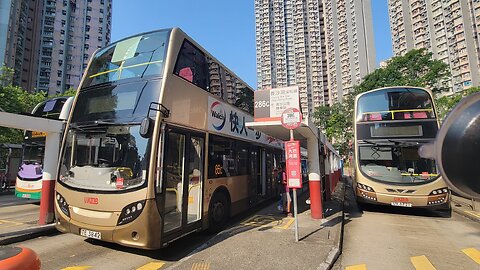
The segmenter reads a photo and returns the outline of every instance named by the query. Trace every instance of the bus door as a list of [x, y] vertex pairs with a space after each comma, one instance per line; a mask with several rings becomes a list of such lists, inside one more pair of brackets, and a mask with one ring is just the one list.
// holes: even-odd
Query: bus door
[[250, 169], [251, 177], [249, 177], [249, 196], [250, 200], [249, 200], [251, 204], [255, 204], [258, 200], [257, 199], [257, 190], [259, 189], [259, 185], [261, 184], [260, 164], [260, 148], [256, 146], [252, 146], [250, 149], [250, 164], [251, 168]]
[[261, 166], [260, 171], [261, 169], [261, 175], [260, 179], [261, 183], [259, 183], [258, 190], [258, 194], [260, 197], [264, 197], [266, 195], [267, 183], [267, 167], [266, 169], [267, 164], [266, 160], [267, 158], [267, 154], [265, 149], [262, 149], [261, 152], [261, 163], [260, 161]]
[[181, 130], [168, 129], [167, 133], [165, 137], [164, 158], [164, 162], [163, 166], [164, 170], [162, 179], [164, 199], [163, 208], [163, 233], [167, 235], [166, 239], [170, 238], [169, 235], [173, 238], [196, 229], [201, 226], [202, 203], [204, 168], [204, 159], [205, 135]]

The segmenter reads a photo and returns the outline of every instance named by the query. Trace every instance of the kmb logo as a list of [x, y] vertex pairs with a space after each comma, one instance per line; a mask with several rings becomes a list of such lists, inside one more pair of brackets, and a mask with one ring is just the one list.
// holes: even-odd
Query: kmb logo
[[96, 204], [94, 205], [98, 204], [99, 201], [98, 198], [92, 197], [84, 197], [84, 202], [87, 204]]

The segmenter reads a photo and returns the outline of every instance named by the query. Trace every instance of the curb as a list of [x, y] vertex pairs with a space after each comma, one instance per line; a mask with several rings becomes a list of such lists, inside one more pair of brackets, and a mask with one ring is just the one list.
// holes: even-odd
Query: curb
[[342, 181], [343, 187], [341, 196], [343, 199], [341, 207], [341, 213], [342, 221], [340, 227], [340, 232], [336, 234], [334, 241], [335, 242], [335, 246], [331, 248], [331, 249], [324, 262], [320, 264], [317, 270], [330, 270], [336, 262], [341, 253], [342, 249], [343, 238], [344, 230], [344, 212], [345, 190], [345, 181]]
[[453, 206], [452, 209], [454, 212], [467, 218], [477, 222], [480, 222], [480, 213], [472, 210], [467, 210], [469, 211], [464, 210], [459, 207], [457, 207]]
[[19, 231], [12, 232], [8, 233], [0, 234], [0, 245], [6, 245], [15, 243], [28, 240], [42, 236], [50, 235], [58, 232], [56, 228], [55, 229], [55, 224], [50, 224], [46, 225], [40, 226]]

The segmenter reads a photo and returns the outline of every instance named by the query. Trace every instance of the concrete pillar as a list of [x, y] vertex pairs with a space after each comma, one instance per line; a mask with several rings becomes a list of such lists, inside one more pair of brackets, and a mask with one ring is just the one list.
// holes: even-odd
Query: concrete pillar
[[45, 155], [43, 169], [42, 189], [40, 207], [40, 211], [39, 224], [43, 225], [54, 222], [54, 192], [56, 175], [58, 160], [60, 140], [60, 133], [55, 133], [47, 133], [45, 147]]
[[321, 190], [320, 162], [319, 157], [318, 145], [318, 140], [315, 136], [307, 139], [308, 162], [309, 176], [310, 202], [311, 212], [312, 218], [317, 219], [322, 219], [323, 217], [322, 197]]

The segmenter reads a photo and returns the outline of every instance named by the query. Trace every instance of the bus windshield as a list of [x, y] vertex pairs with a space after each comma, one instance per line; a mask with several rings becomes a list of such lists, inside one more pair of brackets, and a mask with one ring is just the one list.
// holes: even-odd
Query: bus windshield
[[136, 36], [120, 41], [98, 51], [94, 56], [92, 60], [81, 88], [83, 88], [107, 82], [111, 82], [123, 79], [132, 78], [141, 78], [149, 76], [161, 76], [164, 64], [164, 60], [170, 30], [163, 30], [161, 31], [153, 32], [142, 35]]
[[42, 143], [29, 143], [24, 145], [23, 159], [23, 163], [28, 164], [36, 164], [34, 163], [42, 164], [43, 162], [44, 146], [44, 142], [40, 142]]
[[359, 163], [361, 172], [374, 180], [391, 184], [423, 184], [437, 179], [439, 175], [436, 168], [435, 161], [428, 159], [421, 158], [418, 154], [419, 145], [405, 143], [401, 144], [397, 143], [365, 143], [359, 145]]
[[139, 131], [140, 125], [110, 125], [100, 124], [96, 126], [89, 125], [89, 127], [74, 127], [69, 130], [67, 136], [63, 156], [61, 160], [60, 175], [59, 180], [65, 184], [72, 187], [81, 189], [97, 191], [110, 191], [131, 190], [146, 185], [146, 170], [148, 162], [148, 156], [150, 144], [150, 140], [140, 136]]
[[430, 119], [435, 118], [435, 115], [432, 104], [432, 100], [429, 93], [423, 89], [411, 88], [393, 88], [364, 94], [358, 98], [357, 105], [357, 114], [356, 116], [357, 122], [379, 121], [386, 120], [397, 120], [420, 119]]

